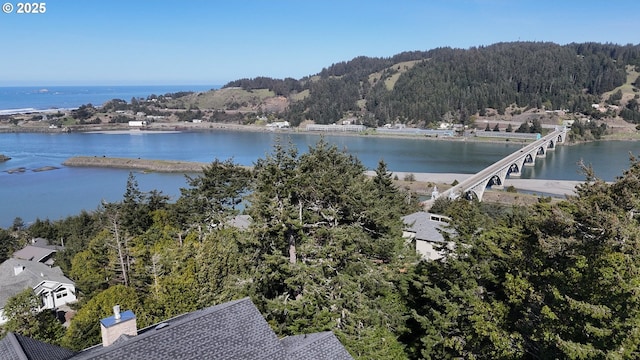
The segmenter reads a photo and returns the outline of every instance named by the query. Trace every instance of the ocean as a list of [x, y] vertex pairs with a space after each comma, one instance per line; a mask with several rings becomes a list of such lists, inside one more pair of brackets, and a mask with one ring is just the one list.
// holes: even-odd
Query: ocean
[[144, 98], [152, 94], [159, 95], [184, 91], [190, 91], [201, 92], [220, 88], [219, 85], [156, 85], [152, 86], [48, 86], [0, 87], [0, 115], [37, 110], [60, 109], [76, 108], [84, 104], [90, 104], [98, 106], [112, 99], [121, 99], [129, 102], [133, 97]]

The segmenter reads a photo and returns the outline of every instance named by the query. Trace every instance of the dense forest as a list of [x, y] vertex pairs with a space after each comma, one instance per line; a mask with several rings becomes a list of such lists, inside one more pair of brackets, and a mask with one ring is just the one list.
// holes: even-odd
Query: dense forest
[[[466, 125], [474, 114], [484, 115], [487, 109], [494, 109], [501, 115], [510, 106], [551, 110], [564, 109], [574, 113], [598, 115], [590, 105], [601, 102], [602, 95], [626, 83], [627, 69], [640, 69], [640, 46], [591, 43], [560, 45], [542, 42], [512, 42], [465, 49], [439, 48], [427, 51], [405, 52], [389, 58], [357, 57], [350, 61], [333, 64], [316, 75], [297, 80], [289, 78], [283, 80], [266, 78], [242, 79], [229, 83], [224, 87], [241, 87], [246, 90], [266, 88], [280, 95], [307, 94], [302, 100], [293, 100], [283, 116], [294, 125], [308, 119], [320, 124], [329, 124], [348, 117], [355, 117], [363, 124], [375, 126], [396, 122], [429, 127], [444, 119]], [[640, 122], [640, 112], [636, 102], [623, 108], [623, 118], [633, 122]], [[634, 81], [637, 90], [638, 79]]]
[[[640, 162], [632, 157], [629, 168], [613, 184], [602, 181], [585, 166], [585, 182], [577, 188], [577, 195], [555, 203], [543, 201], [532, 207], [500, 206], [464, 200], [438, 200], [433, 209], [450, 217], [452, 232], [444, 235], [455, 244], [441, 261], [420, 261], [412, 245], [403, 238], [401, 216], [420, 210], [415, 197], [395, 185], [383, 161], [372, 178], [364, 175], [361, 161], [321, 141], [301, 155], [291, 144], [280, 142], [250, 170], [228, 161], [214, 160], [200, 176], [187, 177], [187, 185], [175, 203], [159, 192], [141, 192], [133, 175], [126, 181], [122, 200], [59, 221], [39, 220], [27, 227], [17, 221], [12, 228], [0, 231], [0, 257], [5, 258], [25, 239], [42, 236], [58, 243], [63, 238], [66, 249], [58, 254], [56, 261], [76, 283], [80, 300], [77, 313], [66, 330], [48, 313], [35, 314], [37, 299], [30, 290], [11, 299], [5, 309], [10, 319], [4, 329], [79, 350], [100, 342], [98, 319], [109, 315], [113, 304], [134, 310], [141, 328], [188, 311], [249, 295], [279, 336], [333, 330], [356, 359], [431, 359], [454, 358], [497, 359], [574, 359], [635, 358], [639, 352], [640, 300], [636, 286], [640, 281], [640, 232], [638, 212], [640, 205]], [[232, 219], [239, 214], [251, 216], [249, 227], [235, 226]]]

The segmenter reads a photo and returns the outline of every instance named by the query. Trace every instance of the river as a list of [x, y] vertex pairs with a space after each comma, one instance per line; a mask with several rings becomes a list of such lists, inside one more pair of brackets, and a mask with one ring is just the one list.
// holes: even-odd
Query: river
[[[56, 134], [10, 133], [0, 134], [0, 153], [13, 158], [0, 164], [0, 227], [9, 227], [16, 216], [28, 223], [38, 218], [54, 220], [79, 213], [82, 209], [95, 210], [102, 201], [119, 201], [124, 193], [129, 170], [65, 167], [60, 164], [69, 157], [82, 155], [93, 156], [122, 157], [209, 162], [216, 158], [223, 160], [230, 158], [240, 165], [251, 165], [271, 151], [277, 138], [286, 143], [290, 141], [303, 153], [321, 138], [317, 134], [280, 134], [269, 132], [250, 132], [222, 130], [205, 132], [155, 133], [134, 132], [130, 134], [86, 133]], [[340, 149], [358, 157], [368, 169], [375, 169], [379, 160], [384, 159], [391, 171], [422, 173], [474, 173], [518, 149], [521, 145], [505, 143], [490, 143], [353, 136], [325, 135], [326, 140]], [[533, 167], [524, 169], [522, 178], [561, 180], [584, 180], [576, 163], [581, 160], [593, 166], [599, 178], [613, 181], [629, 164], [629, 153], [637, 155], [640, 151], [640, 142], [620, 141], [606, 141], [559, 147]], [[186, 183], [184, 175], [136, 172], [136, 177], [142, 191], [158, 189], [175, 200]], [[37, 172], [32, 170], [52, 165], [59, 169]], [[9, 173], [8, 170], [24, 167], [24, 172]]]

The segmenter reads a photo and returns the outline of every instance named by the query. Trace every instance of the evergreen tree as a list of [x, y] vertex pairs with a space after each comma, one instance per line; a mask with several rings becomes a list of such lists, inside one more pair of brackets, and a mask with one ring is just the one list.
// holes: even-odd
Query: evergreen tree
[[203, 174], [195, 177], [186, 176], [190, 188], [181, 188], [181, 197], [178, 199], [176, 209], [180, 218], [180, 222], [188, 226], [195, 224], [205, 224], [209, 226], [217, 226], [225, 223], [228, 217], [238, 213], [238, 207], [242, 201], [243, 196], [247, 194], [251, 178], [251, 171], [237, 164], [230, 159], [223, 161], [217, 159], [203, 168]]
[[9, 231], [0, 228], [0, 262], [3, 262], [11, 256], [18, 248], [18, 241]]

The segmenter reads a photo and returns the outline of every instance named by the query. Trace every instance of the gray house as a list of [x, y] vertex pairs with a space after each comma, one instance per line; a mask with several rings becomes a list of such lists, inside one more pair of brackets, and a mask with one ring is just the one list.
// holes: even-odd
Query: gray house
[[181, 315], [144, 329], [137, 330], [135, 315], [130, 311], [120, 312], [118, 307], [114, 307], [114, 315], [100, 321], [103, 343], [79, 352], [74, 352], [11, 333], [4, 339], [0, 341], [0, 358], [8, 360], [38, 359], [47, 360], [114, 359], [152, 359], [156, 360], [191, 359], [257, 359], [332, 360], [353, 359], [332, 332], [324, 332], [287, 337], [279, 339], [248, 297]]
[[432, 260], [437, 260], [443, 257], [445, 247], [452, 251], [454, 243], [446, 240], [444, 234], [454, 234], [454, 230], [448, 227], [448, 218], [442, 215], [434, 214], [426, 212], [417, 212], [403, 217], [402, 218], [404, 225], [403, 232], [403, 236], [415, 243], [416, 251], [421, 255], [423, 259]]
[[40, 310], [49, 309], [56, 309], [61, 306], [70, 303], [76, 302], [75, 287], [75, 283], [64, 275], [60, 267], [52, 267], [40, 262], [11, 258], [0, 264], [0, 325], [9, 320], [4, 317], [4, 307], [9, 299], [28, 288], [32, 288], [42, 301], [42, 306]]

